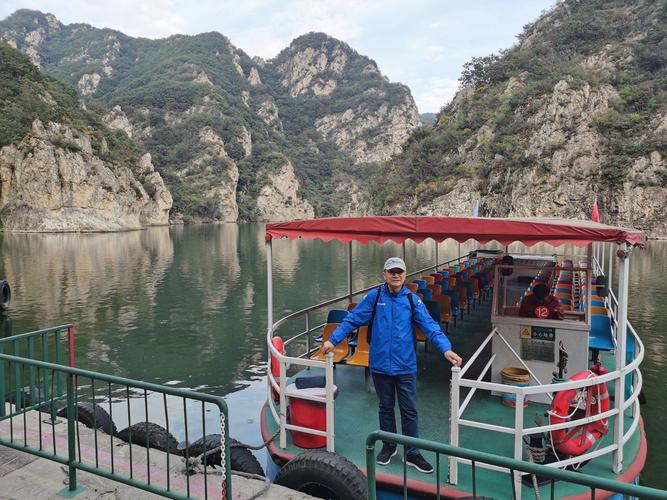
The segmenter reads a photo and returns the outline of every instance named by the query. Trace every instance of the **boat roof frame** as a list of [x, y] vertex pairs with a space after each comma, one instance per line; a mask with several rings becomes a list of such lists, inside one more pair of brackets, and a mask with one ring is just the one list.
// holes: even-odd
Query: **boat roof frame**
[[472, 239], [483, 244], [494, 240], [506, 246], [517, 241], [529, 246], [539, 243], [546, 243], [554, 247], [570, 244], [580, 247], [597, 242], [625, 243], [632, 247], [644, 247], [645, 237], [641, 230], [612, 226], [591, 221], [554, 218], [513, 218], [414, 216], [370, 216], [366, 217], [338, 217], [270, 223], [266, 225], [267, 238], [312, 239], [319, 238], [325, 241], [335, 240], [345, 243], [355, 241], [363, 244], [373, 241], [379, 243], [390, 241], [401, 243], [409, 239], [418, 243], [430, 238], [439, 242], [452, 238], [460, 243]]

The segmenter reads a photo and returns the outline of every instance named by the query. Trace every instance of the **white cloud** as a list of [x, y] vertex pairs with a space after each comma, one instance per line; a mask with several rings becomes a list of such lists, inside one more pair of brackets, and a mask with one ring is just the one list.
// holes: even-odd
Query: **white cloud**
[[423, 48], [423, 52], [427, 60], [434, 62], [438, 62], [444, 59], [446, 54], [446, 50], [444, 46], [440, 45], [428, 45]]
[[444, 77], [432, 77], [421, 83], [422, 84], [413, 89], [413, 94], [420, 113], [431, 112], [436, 112], [451, 101], [458, 90], [459, 84], [458, 80]]

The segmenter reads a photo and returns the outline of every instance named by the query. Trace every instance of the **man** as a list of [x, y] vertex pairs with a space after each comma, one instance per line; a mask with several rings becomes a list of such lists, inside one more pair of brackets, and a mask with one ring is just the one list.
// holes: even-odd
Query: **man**
[[564, 316], [561, 304], [557, 299], [550, 295], [548, 286], [542, 283], [540, 283], [534, 286], [532, 294], [523, 298], [520, 305], [519, 316], [526, 317], [544, 319], [553, 319], [562, 320]]
[[[369, 362], [376, 393], [379, 399], [379, 418], [381, 430], [396, 433], [396, 424], [394, 410], [396, 395], [399, 403], [403, 435], [418, 437], [418, 418], [416, 404], [416, 378], [417, 368], [415, 346], [414, 324], [418, 325], [428, 338], [453, 365], [460, 366], [463, 360], [451, 349], [451, 344], [439, 326], [431, 317], [422, 301], [404, 286], [406, 275], [406, 266], [402, 258], [392, 257], [385, 262], [383, 274], [385, 282], [381, 287], [371, 290], [349, 314], [321, 348], [326, 353], [332, 351], [336, 345], [359, 327], [369, 323], [375, 309], [374, 319], [369, 328], [371, 333]], [[407, 453], [407, 463], [422, 472], [433, 473], [433, 468], [416, 448], [408, 448]], [[395, 445], [385, 442], [377, 458], [377, 464], [387, 465], [397, 452]]]

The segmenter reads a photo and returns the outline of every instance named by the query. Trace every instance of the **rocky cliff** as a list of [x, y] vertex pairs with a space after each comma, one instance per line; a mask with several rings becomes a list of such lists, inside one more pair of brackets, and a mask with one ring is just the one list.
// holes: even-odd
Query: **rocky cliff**
[[72, 88], [43, 74], [23, 54], [0, 42], [0, 224], [4, 230], [54, 232], [73, 231], [112, 231], [143, 228], [147, 226], [167, 224], [172, 198], [161, 177], [154, 169], [150, 154], [143, 152], [123, 134], [118, 135], [104, 125], [99, 115], [80, 103]]
[[0, 149], [0, 222], [4, 230], [41, 232], [98, 231], [116, 231], [142, 228], [147, 226], [167, 224], [172, 201], [171, 196], [158, 173], [154, 171], [149, 154], [144, 155], [139, 162], [137, 176], [128, 168], [103, 161], [95, 154], [89, 137], [70, 127], [58, 123], [35, 120], [29, 135], [18, 145], [6, 146]]
[[656, 236], [667, 236], [667, 57], [667, 2], [639, 1], [565, 0], [526, 28], [515, 47], [496, 55], [473, 59], [463, 70], [462, 89], [451, 103], [440, 112], [433, 128], [422, 128], [411, 136], [404, 153], [378, 173], [384, 181], [380, 188], [370, 187], [374, 207], [387, 213], [411, 213], [468, 216], [479, 200], [481, 216], [555, 216], [589, 219], [593, 200], [597, 196], [602, 222], [639, 227]]
[[[406, 86], [389, 83], [371, 59], [364, 57], [344, 43], [320, 33], [311, 33], [296, 39], [272, 61], [249, 57], [226, 37], [216, 32], [190, 36], [175, 35], [163, 40], [134, 39], [116, 31], [81, 24], [63, 25], [52, 15], [22, 9], [0, 23], [0, 39], [25, 52], [42, 70], [75, 86], [79, 94], [111, 109], [104, 119], [109, 127], [122, 131], [151, 153], [156, 170], [162, 175], [174, 198], [173, 214], [182, 214], [186, 220], [230, 221], [243, 220], [263, 220], [267, 217], [297, 218], [308, 214], [335, 215], [342, 204], [355, 205], [347, 193], [336, 191], [336, 178], [343, 173], [353, 184], [361, 179], [358, 165], [383, 161], [400, 152], [402, 143], [421, 122], [415, 105]], [[277, 158], [283, 158], [284, 171], [271, 163]], [[267, 187], [292, 185], [287, 191]]]

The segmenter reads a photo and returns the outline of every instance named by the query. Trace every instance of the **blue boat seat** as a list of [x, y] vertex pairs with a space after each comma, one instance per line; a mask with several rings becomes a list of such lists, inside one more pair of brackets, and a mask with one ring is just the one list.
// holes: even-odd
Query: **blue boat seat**
[[336, 309], [332, 309], [328, 311], [327, 319], [326, 323], [342, 323], [348, 314], [348, 310]]
[[611, 326], [611, 322], [609, 316], [599, 315], [591, 316], [591, 329], [589, 333], [589, 350], [593, 350], [595, 354], [598, 351], [610, 351], [616, 348], [613, 340]]
[[412, 284], [413, 283], [414, 283], [418, 285], [418, 290], [422, 290], [427, 289], [427, 284], [425, 280], [424, 280], [416, 279], [418, 280], [413, 280]]

